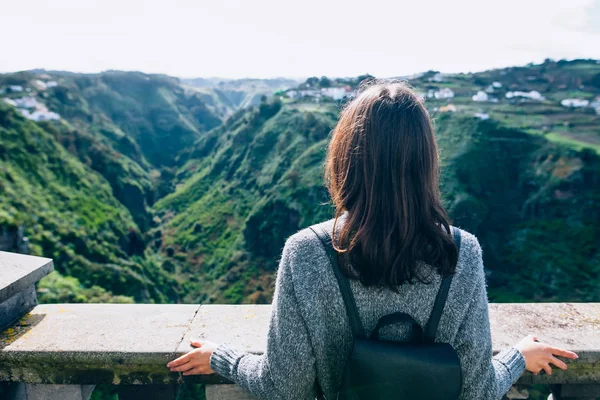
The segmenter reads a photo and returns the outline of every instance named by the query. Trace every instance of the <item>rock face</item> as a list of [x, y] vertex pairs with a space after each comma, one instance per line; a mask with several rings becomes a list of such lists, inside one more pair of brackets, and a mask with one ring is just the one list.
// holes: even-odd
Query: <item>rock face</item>
[[53, 265], [52, 260], [44, 258], [28, 256], [19, 254], [0, 251], [0, 329], [4, 328], [33, 308], [37, 303], [37, 298], [35, 288], [35, 284], [43, 277], [50, 273], [53, 269]]
[[0, 226], [0, 251], [17, 252], [17, 253], [28, 254], [29, 252], [29, 240], [24, 234], [24, 227], [20, 226], [21, 227], [5, 226]]

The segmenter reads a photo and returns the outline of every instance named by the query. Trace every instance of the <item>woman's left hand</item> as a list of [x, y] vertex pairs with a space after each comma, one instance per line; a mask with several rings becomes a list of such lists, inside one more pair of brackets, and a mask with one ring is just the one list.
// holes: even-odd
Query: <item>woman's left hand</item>
[[212, 374], [214, 373], [210, 366], [210, 359], [213, 352], [218, 346], [213, 343], [206, 341], [190, 340], [190, 344], [195, 348], [184, 355], [168, 363], [167, 366], [171, 372], [183, 372], [183, 375]]

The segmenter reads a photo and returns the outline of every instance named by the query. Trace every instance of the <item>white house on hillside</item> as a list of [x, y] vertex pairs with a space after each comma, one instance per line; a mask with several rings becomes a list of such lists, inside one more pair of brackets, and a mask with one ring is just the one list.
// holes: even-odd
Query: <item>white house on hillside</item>
[[14, 107], [18, 108], [19, 111], [25, 118], [36, 121], [43, 121], [58, 120], [60, 119], [60, 115], [54, 112], [50, 112], [44, 104], [37, 101], [36, 97], [24, 97], [16, 99], [3, 98], [4, 102]]
[[28, 97], [17, 98], [19, 99], [14, 99], [15, 102], [17, 107], [22, 108], [28, 109], [33, 108], [37, 108], [39, 104], [36, 98], [35, 97], [27, 96]]
[[56, 113], [47, 111], [39, 111], [29, 112], [29, 111], [25, 109], [21, 109], [21, 114], [26, 118], [35, 121], [43, 121], [58, 120], [60, 119], [60, 115]]
[[299, 92], [299, 96], [302, 97], [313, 97], [320, 96], [320, 95], [319, 91], [310, 89], [308, 90], [300, 90]]
[[546, 99], [537, 91], [524, 92], [522, 91], [508, 91], [505, 96], [509, 99], [517, 97], [528, 98], [532, 100], [542, 101]]
[[35, 80], [32, 84], [37, 90], [42, 91], [46, 90], [47, 88], [47, 84], [44, 82], [40, 80]]
[[429, 78], [429, 81], [438, 82], [443, 82], [445, 77], [445, 75], [441, 73], [436, 73], [433, 77]]
[[452, 98], [454, 97], [454, 93], [451, 89], [447, 88], [443, 88], [439, 90], [434, 92], [433, 94], [436, 99], [447, 99]]
[[340, 100], [345, 97], [345, 96], [347, 92], [345, 87], [332, 87], [328, 88], [325, 88], [321, 89], [321, 94], [324, 96], [332, 98], [335, 100]]
[[4, 102], [14, 107], [17, 107], [17, 103], [13, 100], [8, 98], [3, 98]]
[[565, 107], [569, 107], [578, 108], [586, 107], [591, 103], [587, 100], [574, 98], [575, 99], [564, 99], [561, 101], [561, 105]]
[[600, 115], [600, 96], [597, 96], [594, 100], [594, 101], [590, 103], [590, 107], [594, 108], [596, 112], [596, 113]]
[[476, 95], [472, 96], [472, 100], [476, 102], [484, 102], [488, 101], [488, 94], [484, 91], [478, 91]]

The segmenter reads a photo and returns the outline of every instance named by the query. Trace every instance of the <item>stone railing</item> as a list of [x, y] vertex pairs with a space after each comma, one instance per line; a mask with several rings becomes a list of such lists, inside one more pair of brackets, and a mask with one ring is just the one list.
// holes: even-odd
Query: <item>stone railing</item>
[[[0, 369], [1, 396], [11, 400], [64, 399], [87, 399], [96, 384], [118, 385], [120, 399], [174, 399], [178, 385], [185, 382], [206, 384], [206, 399], [247, 399], [252, 398], [218, 376], [200, 376], [184, 377], [178, 373], [171, 373], [165, 366], [167, 362], [189, 350], [189, 338], [200, 338], [218, 342], [229, 342], [249, 351], [259, 353], [263, 351], [271, 306], [177, 305], [52, 304], [35, 306], [35, 293], [31, 289], [32, 285], [52, 268], [51, 260], [0, 252], [0, 311], [11, 316], [0, 319]], [[490, 304], [490, 313], [494, 349], [505, 348], [530, 332], [536, 332], [543, 340], [579, 352], [579, 360], [570, 361], [568, 371], [555, 370], [551, 375], [525, 373], [507, 396], [514, 399], [527, 398], [527, 386], [534, 384], [551, 384], [556, 398], [593, 399], [600, 396], [600, 303]]]

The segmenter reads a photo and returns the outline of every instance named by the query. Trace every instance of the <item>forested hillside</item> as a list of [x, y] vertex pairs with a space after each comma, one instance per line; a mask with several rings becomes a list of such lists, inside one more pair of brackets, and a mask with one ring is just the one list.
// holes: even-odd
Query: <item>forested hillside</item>
[[236, 111], [247, 107], [259, 105], [261, 96], [265, 95], [269, 96], [278, 91], [287, 89], [296, 86], [299, 82], [295, 80], [286, 78], [256, 79], [249, 78], [241, 79], [199, 78], [181, 80], [183, 86], [197, 91], [202, 99], [213, 112], [222, 117], [228, 117]]
[[[60, 295], [61, 299], [73, 301], [133, 301], [124, 297], [113, 298], [104, 288], [122, 295], [150, 299], [154, 285], [139, 257], [143, 252], [143, 242], [140, 232], [128, 210], [115, 198], [107, 181], [73, 156], [55, 138], [58, 127], [27, 121], [7, 106], [0, 105], [0, 224], [6, 227], [24, 226], [29, 240], [29, 249], [31, 253], [53, 258], [59, 273], [51, 278], [53, 285], [44, 285], [49, 291], [44, 291], [49, 301]], [[66, 275], [75, 278], [64, 279], [59, 275]], [[137, 292], [146, 288], [145, 293]]]
[[[188, 280], [185, 301], [258, 301], [270, 297], [276, 262], [286, 237], [298, 229], [330, 217], [332, 210], [320, 181], [328, 131], [335, 122], [335, 115], [324, 106], [317, 111], [303, 111], [293, 106], [280, 106], [276, 103], [238, 116], [200, 140], [177, 178], [182, 182], [177, 191], [158, 202], [155, 208], [162, 219], [162, 226], [156, 231], [173, 255], [172, 267]], [[442, 114], [436, 121], [443, 163], [443, 190], [448, 208], [457, 225], [475, 233], [481, 241], [489, 274], [491, 299], [497, 301], [591, 300], [598, 297], [598, 277], [600, 266], [598, 246], [600, 214], [600, 159], [592, 150], [576, 151], [549, 142], [544, 138], [501, 126], [496, 122]]]
[[[190, 146], [206, 131], [220, 124], [221, 120], [210, 112], [196, 94], [183, 89], [176, 78], [138, 73], [112, 72], [90, 75], [43, 71], [0, 75], [0, 87], [4, 92], [0, 142], [5, 178], [1, 182], [5, 188], [0, 194], [4, 226], [22, 226], [31, 244], [31, 253], [53, 257], [59, 273], [76, 278], [79, 282], [62, 279], [59, 283], [45, 284], [43, 299], [89, 301], [96, 299], [85, 292], [80, 296], [69, 294], [75, 289], [96, 287], [140, 301], [169, 301], [165, 294], [169, 292], [174, 299], [172, 278], [145, 256], [145, 234], [154, 222], [151, 208], [156, 199], [171, 191], [170, 181], [179, 165], [177, 159], [180, 152]], [[35, 122], [26, 120], [22, 115], [32, 115], [26, 111], [43, 113], [49, 110], [60, 115], [60, 120]], [[16, 110], [10, 105], [15, 103], [25, 105]], [[45, 171], [56, 166], [63, 169]]]
[[[332, 211], [322, 184], [322, 165], [328, 137], [343, 103], [326, 96], [352, 91], [364, 77], [344, 79], [312, 78], [295, 88], [264, 97], [255, 106], [241, 107], [210, 87], [165, 76], [115, 71], [91, 75], [39, 71], [0, 75], [0, 188], [0, 232], [22, 228], [31, 253], [53, 257], [58, 272], [41, 283], [41, 301], [262, 302], [270, 301], [278, 258], [286, 238], [300, 228], [331, 217]], [[592, 106], [599, 93], [600, 63], [584, 61], [552, 63], [471, 74], [446, 75], [431, 72], [408, 78], [422, 94], [435, 122], [443, 165], [442, 191], [455, 224], [476, 234], [483, 246], [491, 301], [588, 301], [600, 298], [600, 160], [597, 143], [600, 137], [600, 121]], [[579, 99], [584, 106], [562, 105], [563, 99]]]

